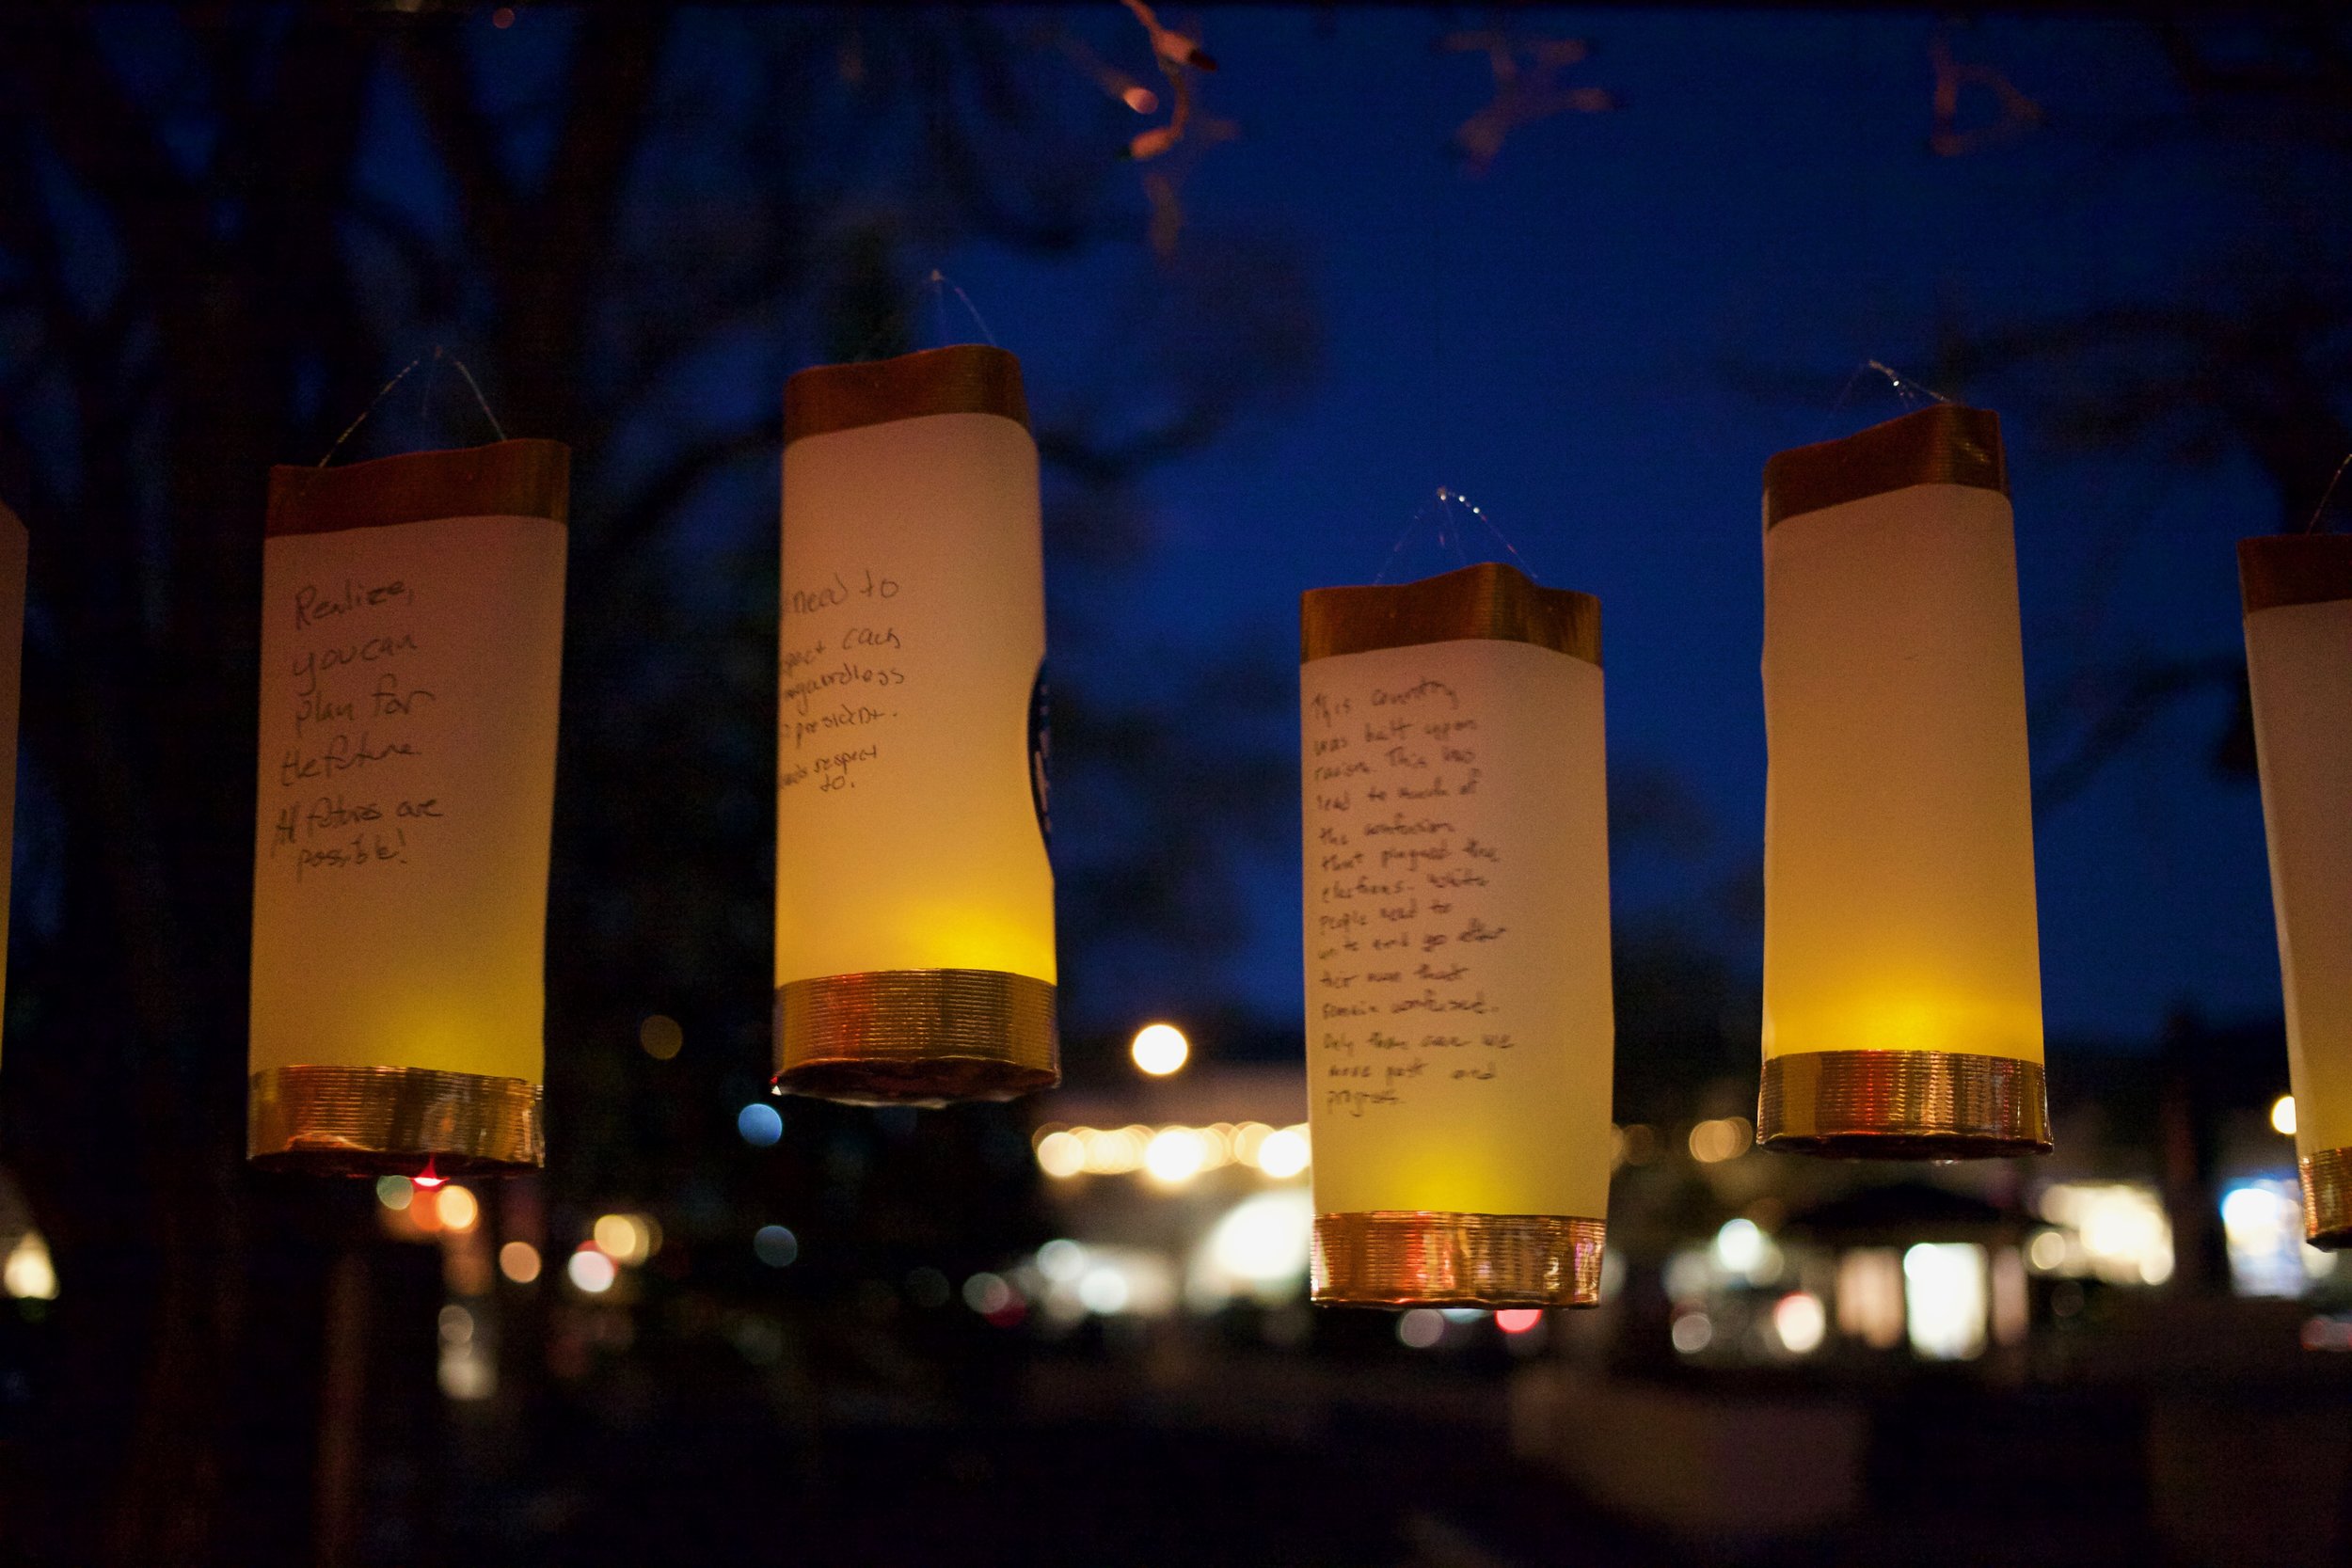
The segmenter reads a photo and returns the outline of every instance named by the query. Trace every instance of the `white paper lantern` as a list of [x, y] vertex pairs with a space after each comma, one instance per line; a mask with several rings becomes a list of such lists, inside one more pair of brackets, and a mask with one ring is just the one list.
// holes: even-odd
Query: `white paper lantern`
[[2308, 534], [2253, 538], [2238, 545], [2248, 659], [2282, 977], [2295, 1120], [2308, 1239], [2323, 1247], [2352, 1245], [2352, 536]]
[[410, 454], [342, 467], [274, 469], [264, 551], [250, 1039], [249, 1157], [271, 1168], [342, 1174], [493, 1172], [541, 1165], [545, 929], [563, 625], [569, 450], [552, 441], [512, 440], [468, 450]]
[[1757, 1137], [1768, 1147], [1845, 1155], [1956, 1159], [2048, 1149], [2029, 774], [2012, 519], [1997, 421], [1989, 412], [1946, 404], [1907, 415], [1844, 439], [1777, 453], [1766, 467], [1764, 690], [1770, 755], [1766, 830], [1763, 1064]]
[[996, 349], [965, 344], [873, 363], [815, 367], [787, 385], [783, 509], [776, 915], [776, 1084], [784, 1090], [856, 1102], [930, 1102], [1013, 1097], [1058, 1082], [1053, 883], [1045, 837], [1043, 688], [1044, 609], [1038, 466], [1016, 358]]
[[1404, 586], [1329, 588], [1303, 595], [1301, 691], [1307, 1025], [1314, 1222], [1313, 1300], [1330, 1304], [1546, 1307], [1597, 1304], [1612, 1153], [1613, 1019], [1599, 606], [1590, 595], [1538, 588], [1511, 567], [1486, 563]]

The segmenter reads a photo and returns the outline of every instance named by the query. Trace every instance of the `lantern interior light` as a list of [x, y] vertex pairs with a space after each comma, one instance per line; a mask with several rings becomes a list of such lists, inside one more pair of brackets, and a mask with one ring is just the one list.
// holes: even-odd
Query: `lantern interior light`
[[556, 441], [505, 440], [482, 447], [401, 455], [337, 467], [278, 467], [272, 472], [262, 552], [259, 746], [249, 1016], [248, 1157], [266, 1168], [329, 1174], [443, 1178], [533, 1169], [543, 1164], [545, 931], [562, 657], [570, 452]]
[[[1476, 1308], [1597, 1306], [1614, 1132], [1610, 1120], [1613, 1045], [1599, 605], [1590, 595], [1540, 588], [1514, 567], [1487, 562], [1406, 585], [1316, 589], [1302, 599], [1300, 679], [1303, 915], [1315, 1253], [1311, 1294], [1316, 1303]], [[1263, 1172], [1291, 1172], [1304, 1158], [1269, 1136], [1258, 1150]]]
[[2295, 1097], [2291, 1094], [2280, 1096], [2272, 1106], [2269, 1117], [2270, 1125], [2279, 1133], [2292, 1137], [2296, 1133], [2296, 1118]]
[[1848, 1156], [1963, 1158], [2045, 1151], [2049, 1148], [2021, 632], [2012, 523], [1997, 420], [1988, 412], [1943, 403], [1838, 440], [1777, 453], [1765, 469], [1763, 680], [1768, 737], [1762, 1070], [1756, 1127], [1766, 1147]]
[[2282, 985], [2292, 1095], [2273, 1114], [2273, 1125], [2296, 1137], [2307, 1241], [2325, 1249], [2352, 1245], [2352, 535], [2304, 533], [2245, 539], [2238, 547], [2247, 658]]
[[928, 1104], [1011, 1098], [1058, 1082], [1057, 973], [1048, 827], [1044, 604], [1038, 460], [1017, 359], [994, 347], [958, 345], [876, 362], [813, 367], [793, 376], [785, 390], [775, 951], [776, 1084], [783, 1090], [855, 1102]]
[[1140, 1070], [1151, 1076], [1168, 1076], [1184, 1068], [1189, 1056], [1189, 1040], [1180, 1029], [1166, 1023], [1152, 1023], [1138, 1031], [1131, 1044], [1132, 1060]]

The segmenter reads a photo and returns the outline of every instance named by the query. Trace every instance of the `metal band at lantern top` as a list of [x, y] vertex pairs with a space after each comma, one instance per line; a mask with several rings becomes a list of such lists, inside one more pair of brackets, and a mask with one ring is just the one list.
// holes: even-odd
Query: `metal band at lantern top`
[[1307, 591], [1301, 598], [1301, 662], [1375, 650], [1454, 641], [1486, 640], [1523, 641], [1600, 664], [1600, 604], [1595, 596], [1573, 591], [1539, 588], [1521, 571], [1503, 563], [1486, 562], [1399, 586], [1344, 586]]
[[1318, 1215], [1314, 1223], [1311, 1298], [1318, 1304], [1386, 1307], [1586, 1307], [1598, 1305], [1605, 1226], [1601, 1220], [1554, 1216], [1382, 1211]]
[[2237, 548], [2244, 613], [2249, 615], [2273, 608], [2352, 599], [2352, 534], [2289, 534], [2261, 536], [2238, 541]]
[[2299, 1170], [2307, 1240], [2311, 1245], [2331, 1250], [2352, 1248], [2352, 1148], [2332, 1148], [2300, 1158]]
[[416, 1068], [302, 1065], [267, 1069], [251, 1075], [248, 1095], [248, 1159], [261, 1168], [328, 1175], [414, 1175], [428, 1158], [439, 1176], [483, 1175], [540, 1168], [545, 1158], [541, 1087], [525, 1080]]
[[851, 1103], [942, 1105], [958, 1101], [1009, 1099], [1056, 1085], [1059, 1082], [1057, 989], [1047, 981], [999, 971], [940, 969], [849, 974], [787, 983], [775, 995], [778, 1088]]
[[787, 445], [803, 438], [906, 419], [953, 413], [992, 413], [1028, 427], [1028, 412], [1017, 356], [993, 346], [965, 344], [918, 352], [879, 361], [820, 365], [798, 372], [787, 380], [785, 390], [785, 438]]
[[1765, 526], [1768, 531], [1788, 518], [1918, 484], [1946, 483], [2009, 494], [1997, 414], [1952, 404], [1941, 404], [1883, 422], [1847, 437], [1783, 451], [1768, 459], [1764, 475]]
[[335, 467], [278, 466], [271, 470], [265, 532], [270, 537], [462, 517], [514, 516], [566, 521], [568, 506], [569, 448], [557, 440], [517, 438], [471, 448], [402, 454]]
[[1768, 1058], [1763, 1067], [1757, 1118], [1757, 1142], [1777, 1149], [1837, 1156], [1909, 1159], [1980, 1158], [2047, 1152], [2051, 1147], [2042, 1064], [2017, 1058], [1930, 1050], [1800, 1052]]

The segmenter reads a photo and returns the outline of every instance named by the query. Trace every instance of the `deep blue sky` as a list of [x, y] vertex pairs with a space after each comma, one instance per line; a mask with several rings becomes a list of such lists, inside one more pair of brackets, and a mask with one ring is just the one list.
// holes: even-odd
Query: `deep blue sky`
[[[2042, 105], [2047, 123], [2013, 142], [1947, 159], [1930, 151], [1932, 20], [1911, 16], [1510, 12], [1521, 35], [1591, 39], [1598, 52], [1565, 77], [1618, 94], [1615, 113], [1562, 116], [1517, 130], [1484, 177], [1467, 175], [1443, 144], [1490, 95], [1484, 58], [1437, 51], [1446, 22], [1422, 11], [1214, 11], [1204, 40], [1221, 64], [1208, 99], [1243, 135], [1206, 155], [1184, 189], [1190, 220], [1216, 230], [1291, 235], [1311, 261], [1330, 345], [1325, 373], [1304, 407], [1155, 476], [1149, 496], [1161, 539], [1126, 607], [1136, 649], [1206, 657], [1243, 641], [1290, 654], [1299, 590], [1371, 578], [1438, 483], [1476, 498], [1546, 581], [1604, 599], [1612, 762], [1671, 769], [1701, 803], [1711, 831], [1696, 858], [1627, 852], [1614, 869], [1618, 919], [1679, 917], [1753, 968], [1755, 934], [1720, 915], [1708, 894], [1759, 857], [1765, 759], [1759, 696], [1758, 473], [1769, 453], [1901, 411], [1883, 383], [1833, 388], [1869, 356], [1926, 373], [1941, 324], [1975, 329], [2200, 289], [2226, 248], [2296, 202], [2243, 155], [2197, 140], [2136, 151], [2141, 124], [2180, 106], [2169, 72], [2140, 29], [2096, 21], [1981, 24], [1950, 35], [1960, 57], [1994, 66]], [[2046, 1015], [2053, 1034], [2145, 1039], [2181, 1001], [2222, 1016], [2276, 1011], [2279, 995], [2258, 800], [2250, 786], [2213, 779], [2204, 762], [2227, 705], [2217, 695], [2189, 704], [2038, 831]], [[2038, 699], [2085, 658], [2228, 653], [2240, 638], [2232, 541], [2275, 527], [2276, 501], [2252, 468], [2230, 462], [2191, 474], [2141, 456], [2068, 457], [2012, 412], [2010, 432], [2030, 688]], [[1133, 276], [1133, 256], [1058, 264], [969, 252], [948, 259], [1005, 344], [1022, 353], [1041, 403], [1095, 341], [1079, 324]], [[1254, 940], [1232, 976], [1268, 1015], [1295, 1013], [1298, 993], [1295, 861], [1265, 859]], [[1831, 390], [1759, 392], [1739, 365], [1813, 374]], [[1141, 62], [1116, 24], [1094, 34]]]

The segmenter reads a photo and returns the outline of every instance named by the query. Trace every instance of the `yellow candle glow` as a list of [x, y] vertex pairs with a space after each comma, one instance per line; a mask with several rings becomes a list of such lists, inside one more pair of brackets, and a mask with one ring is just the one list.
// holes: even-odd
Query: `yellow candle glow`
[[2029, 772], [2012, 522], [1997, 421], [1991, 413], [1943, 404], [1845, 438], [1778, 453], [1766, 467], [1764, 690], [1770, 753], [1766, 832], [1763, 1073], [1757, 1125], [1761, 1144], [1812, 1152], [1934, 1159], [2047, 1150]]
[[542, 1163], [544, 942], [563, 626], [568, 450], [554, 442], [519, 440], [329, 468], [274, 469], [264, 552], [250, 1037], [249, 1157], [273, 1168], [340, 1174], [416, 1174], [430, 1160], [437, 1176], [534, 1167]]
[[823, 366], [796, 374], [786, 388], [775, 958], [777, 1085], [790, 1091], [851, 1101], [928, 1103], [1012, 1097], [1058, 1082], [1053, 884], [1045, 840], [1042, 678], [1044, 610], [1038, 466], [1016, 358], [998, 349], [961, 345], [875, 363]]
[[2248, 660], [2282, 978], [2293, 1097], [2286, 1121], [2296, 1138], [2308, 1238], [2328, 1248], [2352, 1244], [2352, 536], [2312, 534], [2249, 538], [2238, 546]]
[[1513, 1307], [1596, 1305], [1611, 1165], [1613, 1037], [1599, 603], [1585, 594], [1539, 588], [1509, 566], [1484, 564], [1400, 587], [1327, 588], [1303, 596], [1301, 696], [1307, 1021], [1314, 1219], [1313, 1299], [1325, 1303]]

